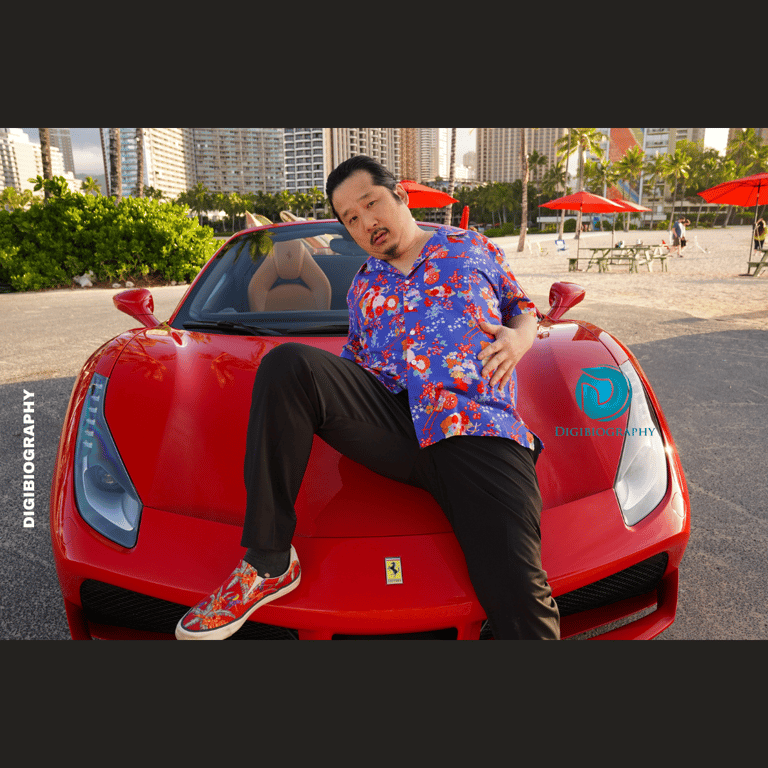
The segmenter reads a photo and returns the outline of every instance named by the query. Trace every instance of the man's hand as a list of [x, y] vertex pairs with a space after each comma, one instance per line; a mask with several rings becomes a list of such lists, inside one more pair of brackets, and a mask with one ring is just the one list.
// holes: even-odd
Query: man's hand
[[517, 364], [532, 345], [537, 331], [537, 321], [535, 317], [529, 314], [521, 314], [512, 319], [509, 327], [502, 325], [497, 325], [482, 321], [478, 324], [481, 330], [494, 336], [495, 342], [486, 344], [478, 354], [478, 359], [483, 361], [482, 377], [490, 379], [490, 387], [507, 385]]

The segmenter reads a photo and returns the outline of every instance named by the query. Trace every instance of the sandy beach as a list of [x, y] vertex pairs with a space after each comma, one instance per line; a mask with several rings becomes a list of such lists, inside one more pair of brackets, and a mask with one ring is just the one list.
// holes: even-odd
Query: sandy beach
[[[745, 276], [750, 250], [751, 226], [734, 226], [726, 228], [704, 229], [688, 228], [686, 247], [681, 258], [674, 256], [667, 259], [668, 272], [661, 271], [660, 262], [654, 262], [652, 272], [643, 264], [637, 273], [630, 273], [628, 266], [611, 266], [609, 272], [600, 274], [594, 266], [588, 271], [568, 272], [568, 256], [576, 256], [577, 242], [572, 232], [564, 234], [568, 255], [556, 251], [555, 234], [535, 234], [527, 236], [524, 251], [517, 253], [518, 237], [493, 238], [510, 260], [515, 276], [531, 297], [548, 296], [550, 285], [557, 281], [576, 282], [586, 289], [585, 303], [593, 301], [680, 311], [696, 317], [711, 319], [728, 316], [768, 328], [768, 269], [756, 278]], [[670, 240], [667, 231], [631, 230], [616, 229], [613, 242], [656, 244]], [[612, 232], [584, 232], [579, 240], [581, 249], [592, 247], [611, 246]], [[537, 242], [546, 253], [540, 255]]]

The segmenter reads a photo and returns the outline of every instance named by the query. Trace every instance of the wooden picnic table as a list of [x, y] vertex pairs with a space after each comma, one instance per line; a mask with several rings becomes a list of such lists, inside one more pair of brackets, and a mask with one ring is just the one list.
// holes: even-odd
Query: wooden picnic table
[[[651, 272], [653, 260], [657, 259], [661, 261], [662, 270], [667, 272], [666, 254], [662, 253], [662, 246], [636, 244], [635, 245], [617, 246], [593, 247], [582, 249], [591, 253], [587, 260], [586, 272], [595, 264], [600, 272], [610, 272], [610, 265], [619, 265], [628, 264], [630, 272], [638, 273], [638, 266], [645, 263]], [[578, 271], [578, 257], [570, 257], [569, 262], [569, 271]]]
[[755, 257], [762, 252], [762, 256], [760, 260], [750, 261], [748, 263], [747, 275], [750, 276], [757, 277], [764, 269], [768, 269], [768, 251], [760, 252], [762, 251], [755, 251]]

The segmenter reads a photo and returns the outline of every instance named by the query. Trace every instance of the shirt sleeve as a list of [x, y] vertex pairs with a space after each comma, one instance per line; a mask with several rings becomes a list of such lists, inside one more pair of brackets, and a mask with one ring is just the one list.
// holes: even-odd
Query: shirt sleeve
[[347, 299], [349, 318], [349, 328], [347, 341], [343, 348], [340, 356], [347, 359], [357, 362], [360, 358], [360, 354], [362, 346], [361, 341], [359, 318], [356, 311], [357, 307], [354, 301], [354, 290], [358, 277], [353, 280], [347, 295]]
[[529, 299], [516, 279], [507, 261], [504, 253], [496, 244], [486, 239], [489, 254], [495, 265], [496, 279], [496, 287], [499, 297], [503, 323], [507, 324], [512, 318], [522, 314], [529, 314], [537, 318], [537, 312], [534, 303]]

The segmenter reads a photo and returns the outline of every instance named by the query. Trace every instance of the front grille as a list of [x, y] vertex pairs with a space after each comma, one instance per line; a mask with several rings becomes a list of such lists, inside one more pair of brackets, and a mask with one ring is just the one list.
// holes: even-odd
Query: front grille
[[656, 588], [666, 569], [668, 561], [668, 554], [663, 552], [598, 581], [557, 597], [556, 600], [561, 616], [566, 616], [592, 609], [603, 607], [619, 601], [651, 592]]
[[[90, 622], [129, 629], [169, 634], [173, 635], [178, 622], [189, 609], [188, 607], [93, 580], [87, 580], [81, 585], [80, 596], [86, 619]], [[298, 634], [295, 630], [247, 621], [240, 631], [231, 636], [228, 640], [298, 640]]]
[[[668, 561], [668, 555], [665, 551], [616, 573], [568, 593], [555, 597], [561, 618], [589, 610], [604, 607], [623, 600], [649, 593], [656, 589], [666, 569]], [[493, 632], [488, 621], [483, 624], [480, 640], [494, 639]]]
[[[188, 607], [89, 579], [81, 585], [80, 596], [86, 619], [93, 623], [151, 632], [174, 634], [177, 623], [187, 611]], [[667, 568], [668, 553], [660, 553], [624, 570], [556, 598], [561, 617], [605, 606], [654, 591]], [[247, 621], [242, 629], [227, 639], [234, 640], [298, 640], [297, 630]], [[355, 636], [334, 634], [334, 639], [455, 639], [457, 632], [454, 628], [432, 632], [401, 635]], [[492, 631], [486, 621], [480, 639], [493, 639]]]

